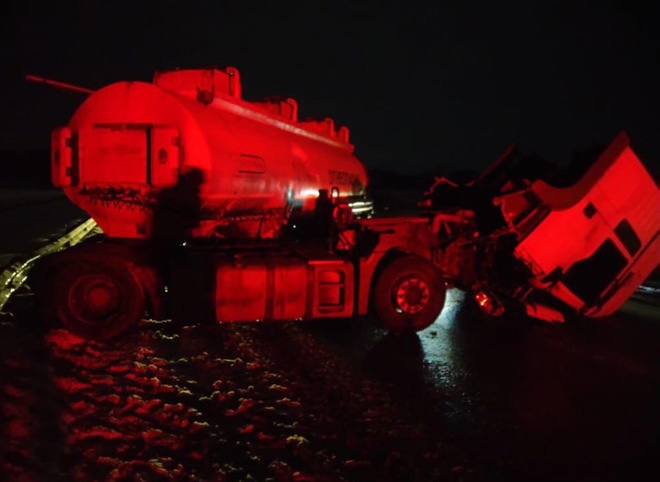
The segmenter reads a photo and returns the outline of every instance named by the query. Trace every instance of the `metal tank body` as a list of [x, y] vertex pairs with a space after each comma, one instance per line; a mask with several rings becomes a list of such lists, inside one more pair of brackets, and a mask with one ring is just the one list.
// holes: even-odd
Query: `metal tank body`
[[239, 72], [233, 68], [222, 70], [182, 70], [155, 74], [153, 82], [118, 82], [94, 92], [75, 112], [68, 126], [55, 131], [52, 138], [51, 161], [53, 183], [62, 188], [70, 199], [93, 217], [108, 236], [121, 238], [234, 236], [239, 237], [274, 237], [290, 212], [312, 211], [319, 189], [326, 189], [337, 197], [349, 200], [364, 197], [367, 183], [366, 169], [353, 153], [346, 127], [335, 129], [332, 119], [301, 121], [297, 120], [297, 103], [292, 99], [248, 102], [242, 99]]

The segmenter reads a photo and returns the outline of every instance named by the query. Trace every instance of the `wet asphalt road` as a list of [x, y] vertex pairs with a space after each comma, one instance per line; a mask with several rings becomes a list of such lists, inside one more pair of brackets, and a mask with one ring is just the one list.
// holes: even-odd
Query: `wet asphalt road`
[[632, 301], [620, 312], [607, 320], [578, 322], [568, 325], [550, 325], [525, 319], [486, 319], [476, 312], [459, 291], [453, 291], [449, 303], [436, 324], [418, 335], [405, 339], [389, 336], [375, 329], [357, 330], [359, 342], [348, 341], [344, 335], [333, 336], [329, 327], [319, 327], [315, 335], [324, 340], [333, 339], [336, 352], [389, 388], [392, 395], [418, 416], [426, 435], [458, 451], [453, 472], [474, 480], [630, 480], [642, 475], [658, 474], [657, 464], [660, 454], [660, 357], [657, 352], [660, 335], [660, 309]]
[[417, 336], [401, 337], [387, 335], [374, 320], [239, 325], [173, 324], [167, 321], [145, 320], [132, 335], [108, 344], [88, 342], [42, 324], [28, 286], [17, 294], [0, 317], [0, 448], [0, 480], [476, 480], [653, 480], [659, 477], [660, 443], [660, 312], [654, 300], [632, 301], [610, 319], [551, 325], [527, 319], [482, 317], [459, 291], [451, 291], [439, 321]]
[[567, 325], [548, 325], [527, 320], [483, 319], [455, 291], [438, 322], [417, 336], [397, 337], [387, 335], [370, 320], [242, 325], [189, 325], [179, 328], [168, 322], [145, 321], [133, 335], [109, 344], [83, 341], [59, 329], [39, 328], [29, 292], [24, 290], [0, 321], [2, 352], [2, 426], [3, 467], [10, 480], [139, 480], [208, 480], [632, 480], [656, 474], [660, 445], [660, 362], [656, 345], [660, 335], [657, 312], [651, 317], [639, 316], [633, 303], [611, 319]]

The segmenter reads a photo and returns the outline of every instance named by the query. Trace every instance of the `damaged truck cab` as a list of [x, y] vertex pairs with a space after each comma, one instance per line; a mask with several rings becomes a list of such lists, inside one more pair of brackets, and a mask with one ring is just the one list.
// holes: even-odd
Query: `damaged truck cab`
[[[477, 292], [477, 300], [487, 311], [502, 310], [500, 299], [518, 300], [525, 306], [527, 314], [551, 321], [563, 321], [566, 308], [588, 317], [606, 316], [617, 310], [660, 264], [660, 190], [630, 147], [628, 136], [622, 131], [577, 181], [566, 187], [556, 187], [541, 179], [532, 180], [516, 177], [503, 177], [497, 194], [492, 193], [491, 203], [500, 209], [500, 213], [472, 213], [474, 217], [483, 216], [496, 217], [496, 228], [473, 239], [456, 240], [449, 243], [455, 250], [448, 256], [457, 258], [462, 272], [472, 273], [472, 279], [462, 285]], [[512, 152], [507, 152], [491, 171], [470, 186], [473, 191], [493, 191], [486, 178], [496, 170], [507, 171], [505, 165]], [[488, 257], [485, 263], [471, 259], [469, 251], [464, 249], [457, 255], [454, 251], [467, 243], [476, 255]], [[440, 261], [441, 266], [453, 261], [445, 258]], [[474, 234], [480, 232], [473, 221]]]
[[660, 191], [655, 183], [630, 147], [627, 135], [622, 132], [611, 144], [577, 183], [567, 188], [556, 188], [541, 180], [534, 181], [525, 191], [534, 201], [528, 214], [519, 220], [520, 213], [505, 196], [496, 200], [508, 218], [508, 225], [516, 234], [519, 240], [513, 255], [524, 262], [533, 274], [532, 283], [535, 289], [544, 290], [581, 314], [590, 317], [610, 315], [623, 304], [658, 265], [660, 258]]

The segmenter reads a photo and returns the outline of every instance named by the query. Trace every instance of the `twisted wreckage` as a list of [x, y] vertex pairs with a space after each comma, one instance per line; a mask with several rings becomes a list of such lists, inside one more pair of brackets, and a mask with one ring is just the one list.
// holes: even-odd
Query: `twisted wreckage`
[[561, 321], [570, 310], [588, 317], [606, 316], [619, 308], [660, 262], [660, 190], [637, 157], [624, 132], [590, 162], [559, 183], [555, 172], [532, 164], [512, 147], [488, 171], [472, 182], [460, 186], [439, 178], [425, 196], [417, 216], [375, 217], [367, 193], [367, 171], [354, 154], [347, 127], [336, 128], [332, 119], [299, 120], [295, 99], [244, 100], [236, 68], [157, 72], [152, 83], [120, 82], [91, 93], [66, 126], [52, 132], [52, 182], [99, 223], [104, 234], [68, 250], [42, 258], [33, 273], [44, 312], [73, 331], [89, 338], [110, 339], [135, 325], [147, 310], [151, 316], [191, 319], [209, 317], [221, 322], [348, 317], [373, 311], [391, 331], [422, 330], [435, 321], [443, 308], [447, 287], [455, 286], [471, 292], [484, 313], [496, 316], [509, 309], [551, 321]]

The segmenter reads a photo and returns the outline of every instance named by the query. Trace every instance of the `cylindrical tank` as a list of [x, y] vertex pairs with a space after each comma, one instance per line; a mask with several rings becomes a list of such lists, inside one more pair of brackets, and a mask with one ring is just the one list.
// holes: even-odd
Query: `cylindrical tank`
[[155, 74], [153, 83], [119, 82], [96, 91], [75, 112], [68, 126], [54, 131], [52, 142], [52, 171], [54, 184], [63, 188], [68, 197], [92, 216], [108, 236], [130, 238], [191, 235], [201, 237], [227, 233], [241, 237], [266, 236], [276, 232], [291, 211], [312, 210], [320, 189], [340, 198], [364, 197], [367, 183], [366, 169], [353, 153], [346, 128], [335, 129], [332, 120], [302, 121], [297, 120], [297, 103], [292, 99], [248, 102], [242, 99], [239, 75], [235, 68], [222, 70], [184, 70]]

